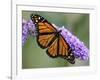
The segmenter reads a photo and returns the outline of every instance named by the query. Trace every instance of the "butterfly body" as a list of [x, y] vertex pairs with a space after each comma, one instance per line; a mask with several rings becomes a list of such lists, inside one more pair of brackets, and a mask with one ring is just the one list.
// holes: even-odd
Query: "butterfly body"
[[46, 52], [49, 56], [53, 58], [60, 57], [64, 58], [65, 59], [72, 64], [76, 63], [75, 62], [75, 58], [73, 53], [72, 52], [72, 51], [70, 47], [63, 37], [60, 33], [63, 31], [61, 30], [57, 30], [54, 26], [41, 16], [39, 15], [33, 15], [32, 13], [31, 18], [31, 19], [33, 22], [35, 24], [38, 35], [37, 36], [37, 42], [40, 47], [44, 49], [46, 48], [47, 49]]

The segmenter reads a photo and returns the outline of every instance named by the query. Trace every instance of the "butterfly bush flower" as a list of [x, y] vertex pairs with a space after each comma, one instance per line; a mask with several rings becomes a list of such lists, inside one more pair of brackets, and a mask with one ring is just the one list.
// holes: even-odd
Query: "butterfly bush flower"
[[61, 34], [65, 39], [67, 43], [68, 43], [72, 50], [76, 58], [80, 58], [82, 60], [88, 60], [89, 56], [89, 49], [85, 46], [83, 42], [81, 41], [69, 31], [63, 27], [58, 29], [63, 31], [61, 33]]
[[23, 18], [22, 23], [22, 45], [23, 47], [27, 39], [29, 34], [33, 35], [34, 37], [35, 34], [35, 30], [36, 32], [35, 27], [32, 21], [31, 20], [27, 21], [26, 22]]

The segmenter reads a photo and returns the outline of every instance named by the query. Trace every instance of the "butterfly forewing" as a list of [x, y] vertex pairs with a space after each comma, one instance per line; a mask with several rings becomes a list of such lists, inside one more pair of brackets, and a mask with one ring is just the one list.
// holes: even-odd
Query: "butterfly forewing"
[[37, 29], [39, 33], [48, 33], [46, 32], [50, 33], [53, 32], [57, 32], [56, 28], [51, 25], [53, 24], [50, 24], [47, 20], [42, 17], [38, 15], [31, 15], [31, 18], [34, 23], [35, 24]]
[[54, 28], [49, 24], [45, 22], [43, 23], [39, 22], [41, 23], [38, 23], [39, 34], [40, 33], [44, 33], [48, 32], [48, 33], [52, 32], [56, 32], [56, 29]]
[[55, 36], [54, 32], [55, 34], [57, 32], [56, 28], [53, 27], [47, 20], [42, 17], [38, 15], [31, 15], [31, 18], [35, 25], [38, 33], [37, 37], [37, 41], [41, 48], [47, 48], [50, 44], [52, 40]]

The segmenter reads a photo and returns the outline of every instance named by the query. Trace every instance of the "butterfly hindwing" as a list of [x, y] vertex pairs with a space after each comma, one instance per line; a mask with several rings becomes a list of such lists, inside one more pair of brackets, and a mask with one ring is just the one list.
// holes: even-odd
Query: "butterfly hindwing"
[[74, 54], [73, 54], [71, 49], [67, 42], [65, 40], [62, 35], [60, 35], [59, 42], [59, 55], [63, 58], [65, 59], [72, 64], [76, 63], [75, 62], [75, 59]]
[[70, 47], [69, 46], [67, 42], [66, 44], [66, 42], [62, 36], [60, 34], [59, 41], [59, 55], [64, 56], [68, 56], [68, 51]]
[[49, 56], [54, 58], [58, 56], [58, 39], [57, 38], [55, 39], [54, 40], [50, 46], [48, 47], [47, 51], [46, 51]]
[[66, 57], [64, 56], [63, 58], [67, 60], [69, 63], [74, 64], [75, 62], [75, 57], [71, 49], [70, 49], [68, 53], [68, 56]]

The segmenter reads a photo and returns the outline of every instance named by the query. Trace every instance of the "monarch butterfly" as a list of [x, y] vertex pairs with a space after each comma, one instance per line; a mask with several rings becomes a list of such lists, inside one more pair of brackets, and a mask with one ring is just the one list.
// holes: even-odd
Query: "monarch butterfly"
[[35, 24], [37, 32], [38, 32], [37, 37], [37, 42], [40, 47], [44, 49], [46, 48], [47, 49], [46, 52], [49, 56], [53, 58], [60, 57], [61, 57], [67, 60], [69, 63], [74, 64], [75, 62], [75, 57], [72, 51], [72, 50], [69, 45], [65, 40], [61, 34], [60, 35], [61, 31], [61, 30], [58, 31], [54, 26], [41, 16], [36, 14], [35, 15], [33, 14], [32, 13], [31, 18], [32, 22]]

